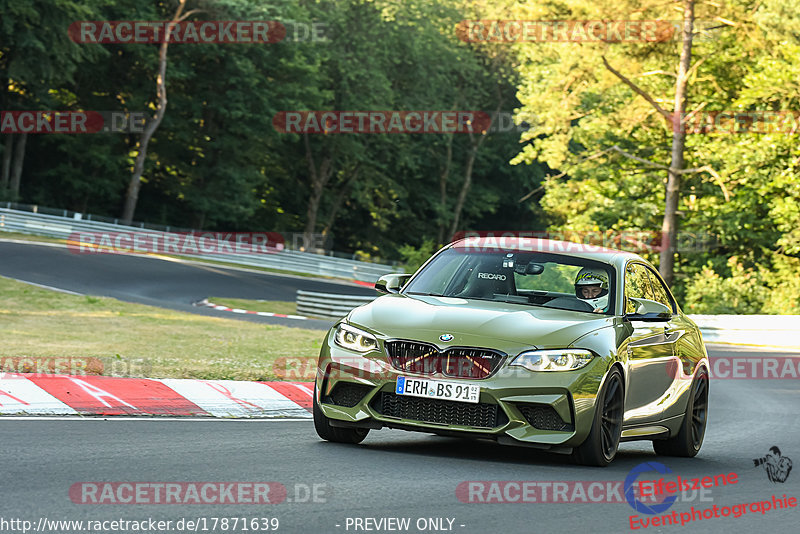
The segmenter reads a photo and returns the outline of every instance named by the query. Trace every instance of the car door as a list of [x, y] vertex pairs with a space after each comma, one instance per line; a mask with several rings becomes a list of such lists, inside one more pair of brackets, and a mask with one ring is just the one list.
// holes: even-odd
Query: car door
[[685, 402], [679, 402], [679, 397], [691, 386], [691, 379], [696, 363], [706, 355], [702, 350], [698, 350], [702, 345], [696, 326], [678, 311], [676, 304], [664, 281], [657, 272], [648, 267], [656, 301], [664, 304], [673, 310], [673, 315], [668, 324], [667, 334], [669, 343], [673, 345], [674, 358], [667, 371], [672, 381], [670, 396], [665, 398], [662, 404], [664, 417], [668, 417], [682, 415], [685, 410]]
[[[628, 363], [628, 379], [625, 409], [625, 420], [627, 425], [648, 423], [660, 420], [677, 398], [674, 389], [675, 369], [675, 343], [678, 338], [671, 318], [660, 321], [652, 321], [630, 320], [632, 333], [628, 338], [623, 349], [627, 353]], [[629, 262], [625, 269], [624, 292], [625, 314], [635, 313], [636, 308], [631, 298], [642, 298], [662, 302], [662, 295], [656, 295], [649, 268], [641, 262]], [[674, 311], [675, 306], [667, 304]]]

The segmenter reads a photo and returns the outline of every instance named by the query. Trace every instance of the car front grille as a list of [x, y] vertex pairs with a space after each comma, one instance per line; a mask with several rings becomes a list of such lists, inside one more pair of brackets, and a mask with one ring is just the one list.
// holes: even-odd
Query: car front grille
[[482, 428], [495, 428], [509, 421], [497, 404], [481, 403], [473, 404], [447, 400], [410, 397], [387, 392], [382, 392], [379, 404], [374, 404], [373, 408], [384, 416], [445, 425], [457, 425]]
[[517, 404], [516, 406], [531, 426], [540, 430], [563, 431], [574, 431], [574, 425], [566, 422], [561, 418], [552, 406], [544, 404], [539, 404], [531, 403], [529, 404]]
[[488, 377], [497, 369], [502, 362], [504, 357], [502, 353], [488, 349], [468, 347], [454, 347], [441, 351], [434, 345], [412, 341], [399, 340], [386, 342], [387, 350], [393, 365], [397, 369], [406, 372], [430, 375], [437, 372], [450, 377], [479, 379]]
[[336, 405], [344, 407], [354, 407], [361, 401], [372, 388], [368, 386], [346, 382], [340, 382], [335, 385], [329, 396], [330, 403]]

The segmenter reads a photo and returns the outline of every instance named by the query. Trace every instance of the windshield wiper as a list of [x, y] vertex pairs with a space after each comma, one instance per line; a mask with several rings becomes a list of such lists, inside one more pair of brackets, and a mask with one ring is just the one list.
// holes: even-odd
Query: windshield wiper
[[446, 297], [446, 295], [435, 293], [414, 292], [406, 292], [405, 294], [411, 295], [426, 296], [442, 297]]

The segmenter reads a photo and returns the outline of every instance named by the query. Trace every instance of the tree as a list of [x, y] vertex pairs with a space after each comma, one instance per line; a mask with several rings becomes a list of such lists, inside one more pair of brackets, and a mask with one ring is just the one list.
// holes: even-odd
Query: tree
[[[90, 18], [97, 11], [79, 1], [65, 0], [54, 4], [46, 0], [30, 0], [23, 2], [12, 0], [0, 0], [0, 11], [3, 15], [0, 24], [0, 110], [47, 110], [52, 102], [51, 94], [56, 89], [72, 82], [81, 62], [95, 60], [99, 55], [97, 50], [86, 48], [69, 40], [66, 30], [73, 21]], [[16, 134], [6, 134], [0, 178], [0, 196], [8, 195], [16, 201], [19, 196], [28, 138], [26, 133]], [[41, 31], [57, 27], [62, 31]]]
[[[167, 104], [166, 78], [167, 54], [169, 43], [169, 32], [167, 32], [159, 48], [158, 74], [156, 76], [156, 87], [157, 101], [155, 105], [156, 112], [151, 120], [146, 121], [137, 146], [137, 151], [132, 174], [125, 197], [123, 210], [121, 218], [122, 224], [130, 224], [135, 213], [149, 142], [163, 119]], [[186, 0], [178, 0], [178, 6], [169, 21], [173, 24], [179, 23], [198, 12], [198, 10], [191, 10], [184, 13]]]

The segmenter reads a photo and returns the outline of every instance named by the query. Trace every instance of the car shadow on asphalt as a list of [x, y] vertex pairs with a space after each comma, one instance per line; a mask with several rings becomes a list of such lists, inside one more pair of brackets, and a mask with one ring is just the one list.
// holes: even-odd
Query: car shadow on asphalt
[[[546, 466], [585, 469], [585, 467], [574, 462], [570, 455], [553, 453], [530, 447], [520, 447], [498, 444], [490, 440], [471, 439], [437, 436], [421, 436], [417, 438], [387, 441], [374, 439], [380, 434], [372, 434], [359, 446], [372, 451], [379, 451], [394, 454], [473, 461], [485, 464], [489, 462], [530, 466]], [[676, 466], [686, 463], [696, 470], [706, 463], [701, 456], [694, 458], [671, 458], [658, 456], [653, 451], [649, 442], [622, 443], [615, 459], [610, 467], [617, 469], [628, 470], [644, 462], [656, 461]]]

